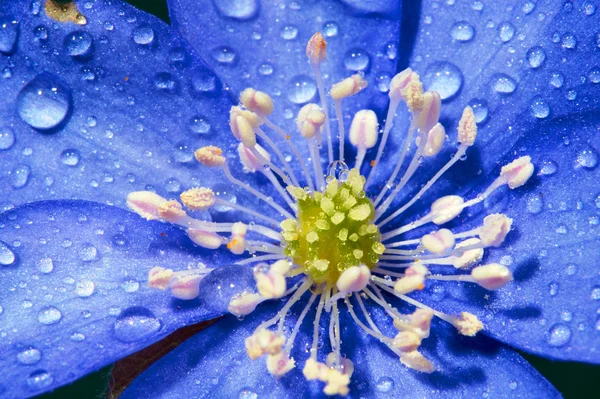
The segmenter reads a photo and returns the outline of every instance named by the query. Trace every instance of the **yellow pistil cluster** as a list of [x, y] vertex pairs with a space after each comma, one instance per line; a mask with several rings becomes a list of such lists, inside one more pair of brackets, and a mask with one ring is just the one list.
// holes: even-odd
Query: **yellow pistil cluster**
[[308, 275], [316, 283], [328, 282], [332, 284], [336, 283], [341, 273], [352, 266], [365, 265], [371, 269], [375, 267], [380, 255], [385, 251], [379, 230], [373, 222], [375, 214], [373, 204], [365, 195], [364, 189], [365, 179], [356, 168], [348, 172], [347, 181], [341, 181], [333, 178], [329, 179], [325, 192], [310, 192], [295, 186], [288, 186], [287, 190], [297, 200], [298, 208], [297, 219], [286, 219], [281, 223], [283, 240], [286, 255], [293, 259], [293, 263], [299, 266], [298, 270]]

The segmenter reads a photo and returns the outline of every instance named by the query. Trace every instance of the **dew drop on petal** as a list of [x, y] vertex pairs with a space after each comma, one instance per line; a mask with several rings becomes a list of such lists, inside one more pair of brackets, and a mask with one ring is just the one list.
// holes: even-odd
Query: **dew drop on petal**
[[126, 280], [121, 283], [121, 287], [125, 292], [130, 293], [136, 292], [139, 289], [140, 283], [134, 280]]
[[596, 11], [596, 7], [592, 2], [588, 1], [587, 0], [584, 4], [583, 2], [582, 8], [583, 12], [588, 16], [592, 16], [595, 12]]
[[38, 363], [41, 359], [42, 354], [40, 350], [36, 348], [30, 347], [21, 351], [17, 354], [17, 358], [18, 362], [24, 365], [32, 365]]
[[79, 163], [80, 157], [79, 153], [77, 150], [71, 149], [67, 149], [62, 152], [60, 156], [61, 161], [64, 165], [71, 166], [75, 166]]
[[553, 87], [558, 89], [562, 87], [564, 83], [564, 77], [562, 73], [558, 72], [554, 72], [551, 76], [550, 83]]
[[5, 244], [1, 241], [0, 242], [0, 265], [6, 266], [11, 265], [13, 264], [16, 258], [15, 255], [11, 249]]
[[465, 21], [459, 21], [454, 24], [451, 28], [450, 33], [453, 39], [458, 41], [465, 42], [472, 40], [475, 33], [475, 28], [469, 23]]
[[0, 150], [7, 150], [11, 148], [14, 144], [15, 142], [15, 137], [14, 132], [10, 127], [4, 126], [5, 127], [0, 127]]
[[46, 306], [39, 311], [38, 318], [39, 322], [45, 325], [51, 325], [59, 322], [62, 317], [62, 313], [56, 308], [52, 306]]
[[282, 28], [280, 35], [283, 39], [288, 40], [292, 40], [296, 38], [298, 33], [298, 29], [294, 26], [289, 25]]
[[600, 83], [600, 68], [596, 67], [590, 70], [588, 74], [588, 77], [591, 83], [596, 84]]
[[154, 31], [150, 25], [145, 24], [139, 26], [134, 29], [133, 34], [133, 38], [135, 42], [140, 45], [148, 45], [152, 43], [154, 39]]
[[555, 296], [557, 295], [559, 291], [559, 287], [560, 287], [558, 282], [551, 282], [548, 287], [549, 287], [549, 295], [551, 296]]
[[473, 110], [474, 115], [476, 123], [481, 124], [486, 122], [489, 115], [489, 111], [488, 102], [484, 99], [473, 98], [468, 104]]
[[0, 53], [6, 54], [10, 54], [16, 50], [16, 46], [20, 30], [18, 22], [9, 18], [4, 17], [0, 19]]
[[600, 300], [600, 286], [594, 286], [591, 291], [591, 296], [590, 294], [591, 299], [596, 300]]
[[59, 78], [49, 73], [45, 72], [38, 75], [23, 87], [19, 93], [17, 99], [17, 110], [22, 120], [32, 127], [41, 130], [48, 130], [56, 127], [65, 120], [71, 109], [71, 91]]
[[385, 376], [379, 378], [376, 383], [376, 387], [379, 392], [390, 392], [394, 387], [394, 381], [389, 377]]
[[454, 64], [444, 61], [438, 61], [429, 65], [424, 74], [423, 79], [426, 89], [436, 91], [439, 93], [442, 100], [451, 99], [460, 89], [463, 83], [463, 75], [459, 68]]
[[223, 266], [216, 269], [211, 272], [201, 281], [199, 298], [200, 302], [212, 310], [220, 312], [227, 311], [230, 301], [232, 297], [245, 291], [255, 292], [256, 283], [255, 283], [252, 269], [244, 266], [234, 265], [230, 266]]
[[273, 66], [269, 63], [264, 63], [258, 66], [258, 73], [264, 76], [267, 76], [272, 75], [273, 71]]
[[574, 34], [570, 33], [565, 33], [562, 38], [562, 47], [565, 49], [571, 50], [576, 49], [577, 45], [577, 40]]
[[333, 37], [337, 36], [339, 29], [338, 25], [334, 22], [327, 22], [323, 24], [323, 29], [322, 27], [323, 35], [326, 37]]
[[570, 340], [572, 333], [570, 329], [567, 325], [563, 324], [554, 324], [548, 332], [547, 337], [547, 341], [551, 346], [556, 347], [561, 347], [566, 345]]
[[509, 22], [504, 22], [498, 25], [498, 34], [502, 42], [507, 42], [511, 40], [514, 35], [515, 31], [515, 27]]
[[211, 53], [213, 58], [218, 62], [222, 64], [226, 64], [230, 65], [235, 63], [237, 60], [237, 55], [233, 49], [227, 46], [221, 46], [214, 49]]
[[219, 14], [222, 16], [239, 20], [246, 20], [254, 17], [259, 12], [259, 5], [258, 0], [213, 0], [213, 3]]
[[204, 134], [209, 133], [211, 126], [207, 119], [204, 116], [200, 115], [195, 115], [190, 121], [189, 128], [191, 132], [198, 134]]
[[541, 67], [545, 61], [546, 57], [546, 54], [543, 48], [539, 46], [534, 46], [527, 51], [526, 56], [528, 62], [531, 68], [536, 69]]
[[315, 95], [317, 91], [316, 85], [313, 79], [305, 75], [298, 75], [291, 80], [288, 84], [287, 94], [290, 101], [295, 104], [303, 104], [309, 102]]
[[539, 214], [543, 209], [543, 197], [539, 194], [535, 194], [530, 196], [527, 200], [527, 205], [526, 203], [527, 210], [529, 213], [534, 214]]
[[502, 94], [511, 94], [516, 90], [517, 84], [514, 79], [505, 74], [494, 74], [491, 81], [492, 89], [496, 92]]
[[258, 397], [257, 393], [256, 393], [248, 388], [244, 388], [240, 391], [239, 395], [239, 399], [257, 399]]
[[84, 244], [80, 250], [79, 253], [80, 259], [84, 261], [93, 261], [97, 259], [98, 255], [98, 253], [96, 247], [91, 244]]
[[12, 184], [14, 188], [21, 188], [26, 186], [29, 181], [29, 176], [30, 178], [31, 171], [30, 167], [24, 164], [16, 165], [12, 172]]
[[93, 42], [93, 38], [89, 33], [81, 31], [74, 31], [66, 36], [63, 43], [66, 50], [69, 55], [75, 57], [80, 57], [85, 56], [89, 54], [92, 47]]
[[550, 113], [550, 108], [544, 99], [539, 96], [535, 96], [530, 105], [530, 110], [533, 116], [539, 119], [545, 119]]
[[92, 281], [88, 280], [82, 280], [77, 283], [76, 286], [75, 290], [76, 294], [80, 297], [88, 297], [92, 295], [93, 294], [95, 289], [95, 285]]
[[578, 152], [576, 157], [575, 164], [575, 168], [582, 167], [588, 169], [592, 169], [597, 166], [598, 162], [598, 153], [592, 147], [588, 147]]
[[46, 370], [41, 369], [32, 372], [28, 377], [26, 381], [29, 387], [35, 390], [40, 390], [49, 387], [54, 381], [54, 377]]
[[211, 72], [203, 69], [194, 71], [190, 80], [190, 85], [193, 93], [199, 95], [212, 95], [218, 92], [219, 89], [217, 77]]
[[359, 48], [355, 48], [347, 51], [344, 57], [344, 64], [347, 69], [351, 71], [364, 71], [369, 68], [370, 61], [370, 57], [368, 53], [364, 50]]
[[162, 327], [161, 321], [147, 308], [139, 306], [124, 309], [115, 320], [114, 329], [114, 333], [116, 338], [121, 341], [127, 343], [139, 341], [149, 338], [159, 331]]
[[154, 84], [155, 88], [162, 92], [169, 93], [175, 93], [178, 88], [178, 84], [172, 74], [167, 72], [161, 72], [156, 74], [154, 80]]
[[45, 258], [38, 261], [38, 270], [42, 273], [47, 274], [52, 272], [54, 268], [54, 264], [52, 259], [50, 258]]

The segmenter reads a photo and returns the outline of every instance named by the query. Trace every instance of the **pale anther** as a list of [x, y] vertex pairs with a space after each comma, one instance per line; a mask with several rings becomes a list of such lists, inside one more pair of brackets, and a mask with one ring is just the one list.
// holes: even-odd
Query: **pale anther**
[[246, 351], [250, 359], [254, 360], [266, 354], [276, 354], [281, 352], [281, 348], [285, 343], [285, 337], [270, 330], [262, 328], [254, 332], [250, 337], [246, 338], [245, 343]]
[[366, 287], [370, 280], [371, 274], [370, 270], [367, 266], [363, 265], [353, 266], [347, 269], [341, 274], [336, 283], [338, 290], [342, 293], [346, 293], [362, 291]]
[[462, 206], [464, 202], [463, 198], [459, 196], [455, 195], [449, 195], [440, 198], [433, 203], [431, 207], [431, 213], [433, 217], [432, 222], [435, 224], [440, 225], [450, 221], [460, 214], [463, 208]]
[[495, 263], [485, 265], [476, 267], [472, 270], [471, 275], [476, 282], [481, 286], [489, 290], [495, 290], [503, 287], [512, 280], [512, 274], [506, 266]]
[[273, 111], [274, 107], [272, 98], [267, 94], [263, 92], [256, 90], [252, 88], [247, 88], [240, 94], [240, 100], [243, 105], [249, 110], [257, 114], [266, 116], [270, 115]]
[[502, 167], [500, 175], [505, 178], [509, 188], [513, 189], [521, 186], [526, 183], [533, 173], [534, 169], [530, 156], [523, 156], [514, 160], [510, 163]]
[[378, 122], [376, 114], [371, 110], [360, 110], [355, 115], [351, 125], [349, 134], [350, 142], [356, 147], [364, 150], [372, 148], [376, 144], [378, 136]]
[[[237, 148], [240, 161], [242, 164], [245, 172], [252, 173], [263, 170], [263, 165], [253, 152], [246, 147], [243, 143], [239, 143]], [[261, 146], [259, 144], [255, 144], [254, 148], [266, 161], [270, 162], [271, 158], [269, 153]]]
[[313, 65], [318, 64], [322, 62], [326, 59], [326, 42], [320, 32], [317, 32], [310, 38], [307, 44], [306, 49], [306, 54], [310, 61]]
[[340, 100], [347, 97], [352, 96], [358, 93], [362, 90], [367, 87], [368, 83], [364, 78], [364, 74], [360, 73], [357, 73], [337, 83], [332, 86], [330, 92], [330, 96], [335, 100]]
[[[483, 248], [475, 248], [468, 250], [464, 251], [462, 255], [456, 256], [451, 257], [452, 263], [454, 267], [459, 268], [466, 268], [479, 262], [483, 257], [484, 252]], [[480, 244], [482, 242], [477, 238], [470, 238], [463, 241], [456, 245], [457, 250], [464, 247]]]
[[199, 293], [199, 286], [201, 279], [202, 281], [203, 276], [199, 275], [185, 275], [183, 276], [177, 276], [173, 278], [169, 286], [170, 292], [173, 297], [184, 300], [190, 300], [198, 297]]
[[265, 299], [260, 296], [262, 295], [252, 292], [245, 291], [232, 297], [229, 303], [228, 310], [230, 313], [238, 317], [245, 316], [253, 312], [258, 304], [260, 304]]
[[288, 354], [282, 351], [276, 354], [267, 356], [267, 369], [272, 376], [279, 377], [285, 374], [291, 370], [295, 367], [295, 362], [293, 358], [290, 358]]
[[221, 148], [214, 146], [206, 146], [196, 150], [194, 154], [197, 161], [201, 164], [208, 167], [220, 167], [224, 165], [226, 161], [226, 159]]
[[512, 223], [512, 219], [503, 214], [490, 214], [484, 218], [484, 222], [479, 233], [479, 237], [484, 246], [489, 246], [498, 247], [501, 245], [511, 228]]
[[183, 219], [187, 217], [187, 215], [183, 209], [181, 204], [175, 200], [169, 200], [161, 204], [158, 208], [158, 214], [160, 218], [168, 222], [174, 223], [178, 223]]
[[413, 352], [404, 353], [400, 358], [401, 363], [410, 368], [419, 371], [427, 373], [432, 373], [435, 369], [434, 365], [419, 352], [417, 351], [411, 351]]
[[467, 106], [463, 111], [462, 117], [459, 121], [458, 130], [458, 142], [464, 145], [468, 146], [472, 146], [475, 141], [477, 133], [477, 126], [474, 113], [471, 107]]
[[460, 334], [467, 336], [474, 336], [483, 329], [483, 325], [479, 319], [474, 315], [468, 312], [462, 312], [459, 316], [455, 318], [452, 324], [456, 327]]
[[215, 195], [213, 191], [209, 188], [202, 187], [198, 187], [187, 190], [180, 195], [180, 199], [186, 207], [192, 210], [204, 210], [209, 208], [213, 206], [215, 202]]
[[315, 134], [319, 133], [321, 128], [326, 120], [326, 115], [317, 104], [309, 103], [302, 107], [300, 110], [296, 121], [298, 130], [299, 130], [303, 137], [309, 139], [315, 136]]
[[429, 132], [427, 136], [427, 141], [423, 153], [424, 156], [429, 157], [435, 156], [439, 153], [442, 148], [446, 138], [446, 132], [444, 126], [437, 122]]
[[389, 95], [391, 99], [396, 99], [400, 97], [405, 101], [410, 111], [413, 113], [420, 111], [423, 106], [423, 87], [419, 75], [415, 72], [408, 68], [395, 76], [390, 83], [390, 90]]
[[[285, 259], [274, 264], [270, 267], [264, 264], [257, 265], [254, 269], [254, 277], [256, 281], [256, 285], [257, 289], [262, 296], [269, 299], [280, 298], [284, 295], [287, 288], [285, 274], [289, 268], [289, 262]], [[280, 262], [288, 265], [287, 270], [278, 266]]]
[[413, 274], [415, 275], [405, 276], [397, 280], [394, 286], [394, 291], [400, 294], [408, 294], [417, 290], [423, 290], [424, 286], [425, 277], [420, 274]]
[[247, 232], [247, 226], [243, 223], [237, 222], [233, 224], [231, 232], [232, 232], [232, 237], [229, 243], [227, 244], [227, 248], [233, 253], [238, 255], [242, 254], [245, 250], [245, 236]]
[[446, 229], [439, 229], [441, 230], [424, 235], [421, 239], [421, 243], [425, 249], [431, 252], [436, 254], [440, 254], [448, 250], [453, 248], [455, 243], [455, 239], [453, 234], [450, 230]]
[[174, 273], [172, 269], [167, 269], [158, 266], [151, 269], [148, 274], [148, 286], [152, 288], [163, 290], [167, 289], [171, 280], [173, 277]]
[[419, 113], [416, 122], [416, 126], [422, 131], [427, 133], [438, 123], [441, 109], [441, 98], [438, 92], [432, 91], [428, 91], [423, 94], [423, 103], [422, 108]]
[[223, 243], [223, 238], [219, 235], [213, 232], [209, 232], [195, 229], [188, 229], [186, 232], [191, 240], [196, 244], [204, 248], [211, 249], [215, 249], [220, 247]]
[[248, 111], [243, 111], [237, 107], [233, 106], [230, 112], [230, 128], [235, 138], [243, 143], [247, 148], [253, 148], [256, 144], [256, 134], [252, 123], [252, 119], [248, 117]]
[[167, 201], [167, 200], [155, 193], [148, 191], [129, 192], [126, 200], [128, 207], [139, 215], [147, 220], [156, 220], [161, 219], [159, 212], [159, 207]]
[[398, 349], [402, 352], [411, 352], [417, 350], [421, 343], [421, 337], [417, 334], [411, 331], [400, 331], [395, 337], [392, 343], [393, 346]]

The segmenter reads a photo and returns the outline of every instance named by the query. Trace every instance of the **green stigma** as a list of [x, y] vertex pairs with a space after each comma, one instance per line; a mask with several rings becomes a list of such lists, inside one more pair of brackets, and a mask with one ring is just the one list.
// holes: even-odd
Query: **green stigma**
[[355, 168], [348, 172], [347, 180], [343, 182], [335, 179], [330, 179], [324, 192], [307, 193], [303, 188], [288, 185], [287, 190], [297, 201], [298, 207], [297, 219], [286, 219], [281, 224], [283, 241], [285, 245], [285, 253], [300, 267], [298, 271], [307, 274], [316, 283], [326, 282], [335, 284], [342, 272], [351, 267], [363, 264], [373, 269], [385, 248], [381, 241], [381, 235], [377, 226], [373, 224], [375, 213], [373, 204], [366, 196], [364, 190], [365, 179]]

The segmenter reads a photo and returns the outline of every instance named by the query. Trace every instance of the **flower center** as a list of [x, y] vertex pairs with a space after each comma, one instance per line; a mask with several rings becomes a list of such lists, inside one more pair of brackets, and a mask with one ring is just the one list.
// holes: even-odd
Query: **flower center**
[[289, 186], [288, 190], [297, 201], [298, 211], [296, 219], [287, 219], [281, 223], [283, 240], [286, 255], [290, 257], [303, 273], [311, 277], [314, 282], [336, 284], [342, 272], [349, 268], [362, 264], [372, 269], [376, 267], [379, 257], [385, 250], [378, 227], [373, 223], [375, 214], [372, 202], [366, 196], [364, 190], [365, 179], [356, 168], [348, 172], [347, 180], [341, 181], [331, 177], [324, 192], [307, 192], [299, 187]]

